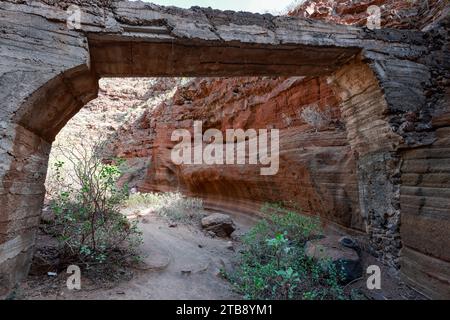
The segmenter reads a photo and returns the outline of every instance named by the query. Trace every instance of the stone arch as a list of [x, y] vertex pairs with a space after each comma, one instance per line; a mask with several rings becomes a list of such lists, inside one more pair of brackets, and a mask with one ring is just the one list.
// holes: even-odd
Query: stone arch
[[[3, 288], [9, 288], [26, 275], [33, 254], [34, 239], [44, 195], [44, 180], [51, 143], [58, 132], [76, 112], [97, 95], [99, 77], [110, 76], [245, 76], [253, 75], [307, 76], [330, 75], [343, 102], [342, 106], [349, 141], [357, 157], [360, 209], [368, 224], [367, 230], [372, 248], [384, 262], [398, 268], [401, 245], [386, 250], [380, 240], [388, 239], [388, 246], [399, 237], [400, 201], [400, 148], [405, 147], [405, 137], [397, 130], [402, 121], [397, 116], [424, 104], [424, 80], [430, 77], [427, 67], [414, 61], [427, 52], [423, 37], [412, 33], [392, 30], [375, 32], [347, 26], [337, 26], [289, 17], [276, 17], [244, 13], [235, 14], [200, 8], [185, 10], [140, 3], [120, 1], [111, 6], [84, 6], [80, 30], [67, 29], [66, 22], [67, 14], [62, 6], [39, 3], [23, 4], [7, 1], [0, 3], [0, 27], [10, 31], [0, 35], [5, 44], [0, 53], [0, 99], [2, 106], [0, 117], [0, 200], [0, 295]], [[425, 145], [434, 139], [431, 135], [416, 140]]]
[[84, 105], [97, 96], [98, 90], [98, 80], [86, 65], [67, 70], [50, 80], [31, 94], [11, 117], [9, 133], [11, 134], [10, 149], [6, 150], [6, 156], [10, 156], [11, 160], [8, 164], [9, 168], [2, 173], [2, 186], [0, 195], [2, 202], [0, 233], [0, 239], [4, 244], [1, 248], [2, 257], [0, 261], [1, 267], [0, 283], [13, 283], [27, 272], [32, 256], [36, 227], [39, 223], [45, 192], [44, 184], [46, 176], [48, 160], [52, 143], [57, 134], [72, 116], [76, 114]]

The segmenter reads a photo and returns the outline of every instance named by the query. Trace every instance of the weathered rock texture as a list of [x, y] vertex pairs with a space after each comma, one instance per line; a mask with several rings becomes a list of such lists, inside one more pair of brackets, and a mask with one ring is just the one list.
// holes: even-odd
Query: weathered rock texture
[[[173, 99], [143, 114], [134, 127], [121, 129], [112, 140], [116, 147], [116, 156], [133, 159], [145, 151], [153, 160], [145, 180], [138, 186], [141, 191], [167, 191], [179, 189], [188, 194], [203, 198], [210, 208], [257, 214], [263, 202], [282, 201], [299, 206], [307, 213], [318, 214], [324, 219], [364, 232], [365, 226], [359, 210], [357, 185], [356, 164], [347, 136], [340, 109], [340, 101], [331, 88], [328, 77], [306, 79], [301, 77], [285, 78], [200, 78], [179, 89]], [[215, 128], [223, 131], [230, 128], [280, 129], [281, 157], [279, 174], [267, 178], [259, 174], [260, 166], [232, 165], [215, 166], [203, 165], [175, 166], [171, 160], [171, 151], [177, 142], [171, 141], [171, 134], [176, 129], [186, 129], [192, 131], [193, 121], [202, 121], [204, 130]], [[301, 115], [303, 109], [312, 105], [330, 118], [328, 126], [319, 131], [307, 124]], [[125, 143], [134, 138], [151, 147], [136, 150], [135, 145]]]
[[449, 4], [444, 0], [363, 0], [359, 1], [345, 0], [307, 0], [289, 13], [289, 15], [322, 20], [330, 22], [349, 25], [366, 26], [369, 14], [368, 8], [371, 6], [379, 6], [381, 15], [381, 26], [384, 28], [409, 29], [416, 29], [429, 28], [436, 22], [445, 17], [447, 11], [445, 8]]
[[235, 226], [233, 221], [229, 215], [218, 213], [214, 213], [206, 217], [201, 220], [202, 227], [205, 231], [210, 232], [220, 237], [229, 237], [235, 230]]
[[[318, 0], [305, 2], [290, 14], [335, 22], [342, 24], [365, 25], [367, 21], [367, 8], [371, 5], [379, 5], [382, 10], [382, 27], [420, 29], [428, 32], [425, 36], [429, 41], [430, 53], [414, 63], [389, 67], [392, 73], [397, 75], [385, 89], [385, 93], [393, 97], [415, 82], [425, 93], [419, 100], [415, 100], [413, 93], [408, 102], [399, 97], [390, 100], [390, 124], [394, 131], [402, 136], [403, 141], [408, 147], [396, 154], [388, 153], [376, 162], [366, 163], [371, 167], [366, 175], [360, 166], [361, 181], [360, 190], [365, 196], [361, 197], [363, 206], [371, 195], [366, 187], [374, 182], [379, 184], [378, 198], [391, 194], [385, 199], [393, 204], [389, 210], [387, 207], [367, 208], [373, 212], [369, 218], [369, 231], [372, 241], [372, 248], [377, 254], [381, 251], [388, 252], [382, 257], [392, 261], [398, 261], [398, 254], [401, 254], [400, 262], [402, 274], [412, 283], [431, 295], [438, 296], [437, 291], [447, 296], [450, 292], [449, 271], [449, 254], [450, 229], [449, 220], [450, 204], [447, 193], [449, 187], [448, 170], [444, 168], [448, 158], [448, 142], [449, 78], [449, 45], [448, 20], [450, 9], [447, 2], [443, 1], [329, 1]], [[382, 182], [369, 176], [374, 173], [386, 171], [387, 166], [392, 175]], [[359, 126], [371, 118], [370, 112], [357, 122]], [[410, 68], [416, 69], [414, 77], [406, 70]], [[419, 141], [419, 148], [414, 147]], [[400, 252], [394, 248], [401, 248]]]
[[[450, 189], [445, 164], [448, 157], [448, 75], [448, 17], [438, 20], [429, 32], [384, 29], [375, 31], [291, 17], [225, 12], [199, 8], [185, 10], [135, 2], [75, 1], [56, 2], [44, 1], [2, 1], [0, 5], [0, 99], [1, 103], [0, 124], [0, 290], [5, 291], [26, 274], [31, 256], [44, 193], [44, 181], [50, 147], [55, 135], [79, 109], [98, 94], [98, 78], [108, 76], [302, 76], [309, 77], [298, 85], [305, 93], [308, 81], [317, 81], [316, 89], [325, 79], [337, 96], [330, 99], [330, 105], [338, 106], [333, 119], [344, 124], [345, 131], [337, 125], [324, 133], [300, 135], [286, 126], [286, 149], [307, 149], [316, 143], [329, 150], [313, 160], [314, 152], [296, 154], [298, 162], [311, 170], [291, 171], [285, 168], [281, 181], [304, 182], [312, 201], [323, 202], [324, 217], [343, 225], [361, 229], [365, 225], [374, 252], [385, 262], [397, 267], [400, 256], [403, 273], [434, 297], [449, 296], [448, 224], [449, 198], [441, 195]], [[278, 115], [265, 115], [257, 105], [242, 111], [249, 124], [284, 123]], [[80, 3], [82, 11], [80, 30], [67, 29], [68, 3]], [[201, 192], [211, 178], [206, 169], [191, 173], [190, 188]], [[270, 185], [256, 180], [245, 186], [251, 196], [253, 185]], [[238, 174], [238, 168], [227, 168], [233, 181]], [[334, 169], [344, 176], [342, 183], [338, 182]], [[280, 88], [294, 85], [278, 80]], [[397, 241], [404, 241], [404, 250], [400, 251]], [[288, 162], [296, 158], [292, 153], [287, 153]], [[340, 166], [339, 161], [348, 161], [349, 165]], [[220, 185], [221, 176], [217, 176], [215, 185]], [[418, 221], [423, 228], [412, 228]], [[294, 112], [294, 105], [284, 110]], [[400, 219], [406, 227], [400, 229]], [[156, 137], [162, 143], [168, 140]]]
[[340, 238], [336, 236], [329, 236], [322, 239], [308, 241], [305, 247], [305, 255], [316, 260], [323, 260], [325, 259], [332, 262], [336, 267], [336, 269], [341, 271], [344, 277], [343, 281], [348, 283], [363, 276], [363, 270], [360, 257], [357, 251], [353, 248], [347, 247], [340, 243]]
[[128, 165], [134, 170], [125, 170], [123, 179], [133, 184], [134, 180], [141, 180], [145, 174], [145, 170], [150, 164], [151, 158], [148, 151], [152, 148], [154, 137], [144, 131], [141, 136], [128, 134], [128, 128], [137, 126], [136, 119], [140, 117], [143, 113], [156, 107], [162, 102], [174, 95], [176, 87], [187, 80], [172, 78], [104, 78], [99, 81], [99, 92], [98, 97], [87, 104], [70, 120], [58, 134], [52, 148], [46, 184], [47, 192], [52, 192], [52, 177], [55, 173], [53, 164], [61, 158], [61, 147], [65, 148], [80, 145], [86, 141], [107, 141], [111, 135], [118, 135], [113, 141], [118, 143], [120, 147], [115, 150], [110, 150], [116, 153], [124, 153], [124, 157], [129, 159]]
[[449, 297], [450, 287], [450, 180], [450, 86], [450, 44], [449, 24], [448, 20], [442, 26], [431, 31], [428, 35], [430, 42], [430, 54], [420, 59], [420, 63], [426, 65], [429, 69], [425, 84], [425, 98], [419, 105], [403, 115], [398, 131], [409, 137], [416, 137], [415, 132], [425, 137], [433, 131], [433, 142], [426, 146], [410, 149], [406, 148], [399, 153], [401, 161], [400, 205], [401, 211], [401, 236], [404, 247], [402, 251], [401, 270], [412, 282], [427, 292], [442, 292], [445, 297]]

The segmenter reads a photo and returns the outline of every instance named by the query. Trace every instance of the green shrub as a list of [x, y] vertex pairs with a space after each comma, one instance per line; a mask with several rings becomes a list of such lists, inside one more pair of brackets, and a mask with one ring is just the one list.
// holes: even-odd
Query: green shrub
[[322, 232], [320, 224], [320, 220], [316, 217], [310, 217], [300, 214], [296, 211], [284, 208], [283, 205], [266, 203], [261, 209], [261, 211], [269, 223], [272, 233], [280, 233], [287, 232], [289, 238], [293, 241], [300, 245], [304, 244], [307, 241], [321, 236]]
[[63, 256], [73, 262], [91, 264], [122, 260], [129, 256], [136, 256], [136, 250], [142, 240], [136, 223], [130, 222], [120, 211], [121, 205], [128, 196], [128, 188], [117, 188], [117, 181], [121, 174], [120, 166], [122, 162], [118, 160], [108, 164], [102, 162], [101, 152], [101, 145], [95, 143], [91, 144], [85, 143], [77, 146], [65, 147], [57, 146], [60, 150], [58, 158], [53, 165], [51, 184], [54, 188], [50, 196], [50, 205], [55, 215], [55, 219], [50, 231], [57, 237], [60, 243]]
[[318, 299], [343, 299], [344, 295], [340, 282], [342, 276], [331, 261], [315, 261], [305, 255], [304, 249], [307, 241], [321, 236], [322, 232], [319, 219], [310, 217], [306, 217], [275, 204], [265, 204], [261, 211], [266, 216], [243, 237], [243, 245], [237, 266], [233, 272], [227, 276], [234, 284], [236, 288], [247, 299], [301, 299], [305, 300]]

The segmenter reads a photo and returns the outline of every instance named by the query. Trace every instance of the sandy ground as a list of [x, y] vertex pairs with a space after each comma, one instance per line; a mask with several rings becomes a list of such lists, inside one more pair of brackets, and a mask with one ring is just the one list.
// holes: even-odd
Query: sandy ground
[[[98, 299], [197, 299], [212, 299], [216, 300], [229, 299], [242, 299], [239, 295], [233, 292], [231, 285], [221, 277], [220, 269], [229, 269], [232, 265], [232, 260], [235, 255], [234, 249], [237, 243], [229, 239], [212, 238], [206, 235], [197, 227], [185, 225], [170, 226], [166, 220], [154, 215], [150, 215], [139, 219], [139, 226], [143, 233], [144, 242], [141, 248], [143, 262], [132, 270], [131, 280], [100, 287], [88, 279], [82, 279], [82, 289], [78, 291], [71, 291], [66, 288], [67, 275], [62, 272], [56, 277], [49, 277], [46, 273], [29, 277], [16, 291], [15, 298], [20, 299]], [[235, 220], [238, 234], [244, 234], [253, 220], [244, 218]]]
[[[79, 292], [67, 290], [66, 281], [69, 276], [62, 269], [56, 277], [48, 276], [46, 272], [55, 270], [40, 269], [34, 270], [25, 282], [21, 284], [10, 298], [15, 299], [44, 300], [176, 300], [235, 300], [243, 298], [233, 290], [231, 284], [221, 277], [221, 270], [231, 270], [236, 255], [235, 251], [239, 244], [238, 240], [257, 220], [253, 217], [242, 215], [232, 215], [237, 228], [232, 237], [236, 240], [212, 238], [204, 234], [198, 226], [185, 225], [179, 224], [175, 226], [159, 216], [150, 214], [139, 218], [139, 226], [143, 233], [143, 243], [141, 247], [142, 262], [129, 269], [119, 270], [115, 281], [101, 279], [102, 275], [95, 277], [82, 275], [82, 288]], [[362, 253], [362, 259], [364, 270], [371, 264], [380, 265], [382, 272], [382, 290], [368, 290], [366, 286], [366, 275], [357, 281], [346, 286], [346, 291], [357, 290], [360, 298], [374, 300], [418, 300], [425, 299], [422, 295], [403, 283], [387, 269], [366, 253]], [[36, 243], [45, 251], [54, 248], [54, 239], [41, 233]]]

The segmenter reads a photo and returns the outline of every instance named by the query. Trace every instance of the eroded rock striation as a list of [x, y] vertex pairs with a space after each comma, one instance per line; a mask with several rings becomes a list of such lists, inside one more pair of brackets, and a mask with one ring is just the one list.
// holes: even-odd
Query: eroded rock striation
[[445, 0], [428, 0], [424, 1], [418, 0], [363, 0], [359, 1], [345, 0], [307, 0], [289, 13], [289, 15], [322, 20], [340, 24], [366, 26], [369, 15], [376, 12], [369, 9], [371, 6], [380, 8], [381, 27], [385, 28], [408, 29], [416, 29], [429, 28], [436, 22], [445, 17], [447, 4]]
[[[297, 205], [309, 214], [318, 214], [326, 219], [354, 229], [364, 230], [364, 225], [359, 211], [355, 162], [346, 134], [339, 107], [340, 101], [327, 82], [327, 78], [305, 79], [301, 77], [293, 78], [255, 78], [200, 78], [178, 89], [173, 99], [164, 103], [157, 108], [146, 112], [128, 132], [120, 132], [115, 139], [118, 151], [117, 156], [134, 158], [133, 147], [129, 148], [121, 141], [136, 137], [153, 137], [153, 147], [146, 150], [151, 154], [152, 162], [146, 177], [138, 186], [141, 191], [168, 191], [178, 189], [192, 196], [202, 197], [210, 208], [257, 214], [262, 203], [281, 201]], [[172, 132], [177, 129], [192, 130], [194, 121], [202, 121], [204, 130], [214, 128], [223, 131], [230, 128], [249, 129], [280, 129], [280, 169], [275, 176], [260, 176], [260, 166], [232, 165], [213, 166], [209, 165], [189, 165], [175, 166], [171, 160], [171, 151], [178, 142], [171, 140]], [[327, 117], [327, 126], [318, 131], [302, 119], [302, 112], [305, 107], [312, 107]]]
[[[449, 296], [449, 221], [449, 171], [444, 164], [450, 156], [448, 134], [449, 123], [448, 96], [448, 16], [434, 20], [421, 31], [385, 29], [374, 30], [291, 17], [225, 12], [197, 7], [187, 10], [137, 2], [113, 1], [2, 1], [0, 5], [0, 37], [2, 41], [0, 67], [0, 161], [0, 291], [5, 291], [26, 274], [31, 257], [44, 194], [44, 180], [51, 143], [58, 132], [81, 107], [97, 96], [99, 77], [160, 76], [213, 76], [218, 77], [253, 76], [244, 80], [201, 79], [180, 90], [173, 102], [140, 119], [141, 129], [156, 134], [151, 150], [152, 162], [143, 186], [149, 190], [179, 187], [191, 194], [204, 196], [212, 204], [228, 206], [231, 199], [233, 206], [252, 212], [259, 201], [295, 200], [306, 210], [366, 237], [368, 245], [380, 260], [394, 267], [428, 294], [435, 297]], [[172, 144], [168, 137], [173, 128], [187, 128], [194, 119], [204, 120], [211, 126], [225, 127], [272, 126], [282, 129], [281, 168], [279, 176], [262, 178], [258, 173], [238, 166], [217, 168], [175, 166], [169, 162], [168, 153]], [[312, 104], [330, 116], [329, 125], [316, 131], [298, 117], [299, 111]], [[82, 14], [79, 27], [69, 28], [67, 23], [69, 4], [78, 4]], [[262, 79], [265, 75], [285, 78]]]
[[[415, 112], [412, 101], [397, 101], [397, 112], [391, 115], [390, 128], [382, 125], [375, 119], [389, 107], [380, 107], [381, 93], [375, 91], [360, 97], [345, 97], [331, 76], [314, 78], [200, 78], [179, 89], [174, 99], [166, 102], [156, 109], [145, 113], [134, 127], [128, 129], [124, 139], [152, 136], [155, 144], [152, 148], [144, 149], [153, 160], [146, 176], [139, 184], [141, 191], [167, 191], [180, 189], [186, 194], [204, 198], [209, 208], [258, 214], [260, 205], [266, 201], [279, 201], [299, 207], [308, 214], [318, 214], [324, 221], [333, 222], [350, 230], [370, 233], [370, 251], [386, 263], [399, 269], [401, 250], [408, 252], [400, 234], [401, 214], [399, 209], [400, 157], [390, 152], [365, 160], [357, 170], [355, 166], [360, 156], [374, 152], [384, 143], [404, 143], [410, 146], [433, 143], [434, 137], [426, 133], [429, 124], [422, 123], [431, 109]], [[194, 120], [202, 121], [206, 128], [216, 128], [224, 131], [228, 128], [276, 128], [281, 130], [281, 166], [279, 174], [267, 180], [259, 176], [256, 168], [245, 166], [175, 166], [170, 159], [170, 153], [176, 143], [171, 140], [170, 133], [179, 128], [191, 129]], [[410, 2], [368, 1], [357, 5], [344, 1], [332, 3], [338, 8], [328, 7], [327, 14], [320, 14], [321, 1], [315, 1], [315, 14], [309, 14], [306, 10], [313, 2], [307, 2], [289, 14], [327, 20], [338, 23], [365, 25], [368, 5], [378, 4], [384, 9], [383, 26], [401, 28], [427, 28], [443, 18], [445, 11], [440, 1], [427, 8]], [[361, 65], [351, 64], [334, 76], [347, 75], [340, 81], [348, 81], [346, 87], [353, 87], [355, 93], [360, 91], [372, 74]], [[423, 79], [431, 90], [445, 96], [442, 82], [448, 75], [437, 76], [441, 84], [436, 86], [431, 83], [433, 78], [417, 64], [401, 64], [390, 67], [398, 73], [404, 68], [417, 68], [417, 79]], [[329, 117], [328, 126], [318, 131], [308, 125], [302, 117], [302, 110], [313, 106]], [[391, 94], [415, 80], [410, 78], [390, 84]], [[115, 145], [124, 148], [116, 155], [133, 158], [132, 152], [121, 142], [120, 134]], [[445, 47], [440, 47], [425, 64], [433, 64], [432, 60], [445, 58]], [[440, 27], [432, 32], [446, 38]], [[403, 137], [391, 135], [391, 127]], [[377, 206], [372, 206], [370, 197], [376, 198]], [[372, 132], [362, 139], [361, 131]], [[403, 265], [409, 265], [408, 258], [403, 258]], [[370, 189], [370, 185], [376, 183], [375, 191]], [[433, 101], [427, 104], [436, 108]], [[361, 211], [361, 202], [366, 208]]]

